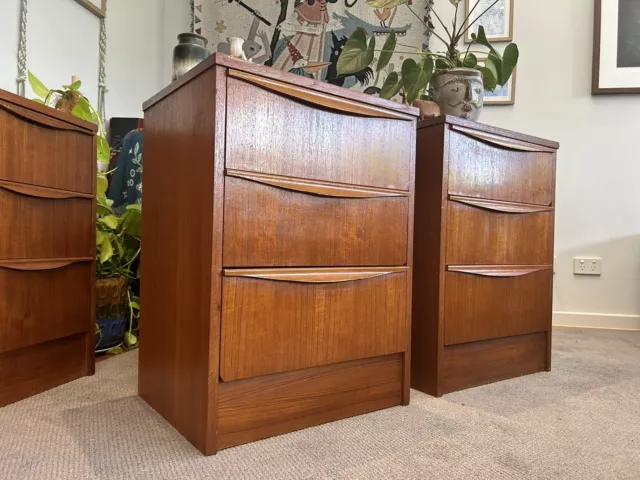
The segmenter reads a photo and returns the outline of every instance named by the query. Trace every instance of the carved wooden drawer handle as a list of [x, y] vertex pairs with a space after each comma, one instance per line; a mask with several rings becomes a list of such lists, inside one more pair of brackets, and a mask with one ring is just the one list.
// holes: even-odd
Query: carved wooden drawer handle
[[542, 271], [552, 270], [552, 265], [536, 266], [490, 266], [484, 265], [480, 266], [474, 265], [468, 265], [466, 266], [448, 266], [447, 271], [451, 272], [468, 274], [489, 277], [515, 277], [522, 276]]
[[368, 279], [395, 273], [406, 273], [409, 267], [367, 268], [298, 268], [240, 269], [224, 269], [222, 274], [226, 277], [241, 277], [275, 281], [280, 281], [302, 283], [334, 283], [354, 281]]
[[93, 136], [95, 131], [87, 129], [53, 118], [7, 102], [0, 100], [0, 109], [4, 110], [15, 116], [16, 116], [25, 120], [45, 127], [54, 129], [72, 131]]
[[27, 196], [46, 199], [57, 199], [84, 198], [93, 199], [93, 195], [82, 193], [37, 186], [0, 180], [0, 188], [15, 193]]
[[538, 152], [553, 153], [556, 151], [550, 148], [532, 144], [528, 144], [526, 145], [514, 142], [499, 136], [484, 133], [463, 127], [452, 125], [451, 129], [464, 135], [470, 137], [477, 139], [495, 146], [501, 147], [514, 150], [529, 152]]
[[504, 213], [515, 214], [523, 214], [545, 212], [553, 211], [554, 207], [509, 202], [466, 197], [454, 195], [450, 195], [448, 200], [478, 208]]
[[285, 95], [289, 97], [328, 109], [351, 114], [363, 116], [384, 118], [411, 121], [415, 120], [415, 117], [372, 106], [341, 98], [335, 96], [306, 89], [278, 81], [269, 79], [245, 72], [229, 69], [227, 74], [231, 77], [237, 78], [272, 91]]
[[226, 174], [227, 176], [256, 182], [288, 190], [322, 196], [348, 198], [369, 198], [392, 197], [408, 197], [409, 192], [401, 190], [370, 187], [343, 184], [336, 182], [329, 182], [274, 175], [227, 169]]
[[53, 270], [62, 268], [75, 263], [84, 262], [90, 262], [94, 260], [92, 257], [78, 257], [80, 258], [57, 259], [20, 260], [0, 260], [0, 268], [21, 271], [36, 271]]

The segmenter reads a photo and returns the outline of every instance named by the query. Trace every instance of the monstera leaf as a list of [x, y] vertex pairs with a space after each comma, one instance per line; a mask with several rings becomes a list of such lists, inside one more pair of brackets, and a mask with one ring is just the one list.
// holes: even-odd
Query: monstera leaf
[[375, 45], [375, 37], [372, 37], [367, 45], [367, 33], [363, 28], [358, 27], [349, 38], [344, 46], [336, 65], [337, 75], [347, 75], [358, 72], [370, 65], [373, 60]]
[[427, 87], [433, 73], [434, 65], [434, 60], [429, 56], [427, 56], [418, 63], [412, 59], [408, 59], [403, 62], [402, 69], [402, 80], [405, 92], [405, 99], [408, 104], [412, 104], [421, 94], [423, 90]]

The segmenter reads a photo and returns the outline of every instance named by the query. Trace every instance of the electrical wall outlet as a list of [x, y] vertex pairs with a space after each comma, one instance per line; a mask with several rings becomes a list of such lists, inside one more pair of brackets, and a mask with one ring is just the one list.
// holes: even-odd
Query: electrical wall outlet
[[579, 275], [602, 275], [602, 258], [597, 258], [575, 257], [574, 260], [574, 274]]

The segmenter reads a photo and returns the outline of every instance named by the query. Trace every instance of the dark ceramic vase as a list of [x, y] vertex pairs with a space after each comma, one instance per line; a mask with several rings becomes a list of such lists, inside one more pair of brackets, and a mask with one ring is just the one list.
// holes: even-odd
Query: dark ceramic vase
[[208, 57], [211, 54], [207, 48], [207, 39], [200, 35], [192, 33], [184, 33], [177, 36], [179, 43], [174, 49], [173, 54], [173, 81], [186, 73]]

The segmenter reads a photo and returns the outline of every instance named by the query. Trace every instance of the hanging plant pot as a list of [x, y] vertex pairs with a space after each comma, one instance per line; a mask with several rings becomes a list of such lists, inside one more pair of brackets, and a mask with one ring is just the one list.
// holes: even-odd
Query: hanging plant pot
[[100, 331], [96, 331], [96, 352], [102, 352], [123, 343], [125, 334], [128, 329], [129, 312], [128, 303], [128, 279], [125, 277], [116, 277], [114, 278], [100, 278], [96, 280], [96, 323]]

